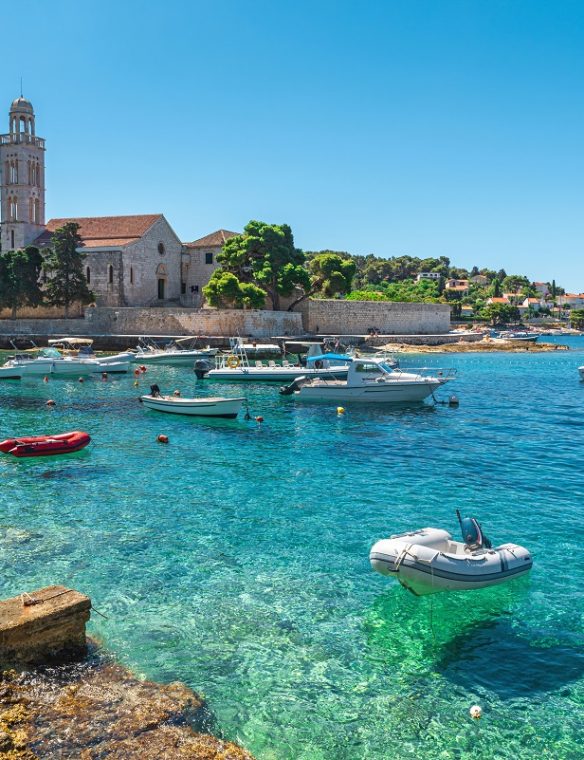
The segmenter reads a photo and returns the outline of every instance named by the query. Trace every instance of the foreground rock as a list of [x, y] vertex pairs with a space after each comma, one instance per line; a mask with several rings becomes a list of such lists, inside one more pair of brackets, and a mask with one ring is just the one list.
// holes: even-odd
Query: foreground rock
[[162, 685], [135, 679], [125, 668], [94, 657], [84, 662], [31, 672], [3, 671], [0, 681], [0, 757], [10, 760], [32, 760], [36, 758], [56, 758], [82, 760], [128, 760], [132, 758], [143, 760], [180, 760], [187, 758], [206, 760], [253, 760], [251, 755], [232, 743], [223, 741], [205, 732], [210, 726], [210, 717], [201, 699], [183, 684], [177, 683]]

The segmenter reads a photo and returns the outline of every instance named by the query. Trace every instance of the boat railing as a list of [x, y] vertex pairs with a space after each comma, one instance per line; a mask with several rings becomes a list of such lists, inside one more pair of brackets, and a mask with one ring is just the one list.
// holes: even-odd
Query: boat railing
[[230, 350], [226, 353], [219, 354], [215, 356], [215, 361], [216, 369], [222, 369], [242, 367], [243, 368], [250, 368], [249, 359], [241, 338], [236, 337], [229, 339]]
[[449, 380], [455, 379], [457, 375], [457, 368], [425, 367], [398, 367], [393, 369], [393, 373], [404, 374], [416, 374], [425, 377], [431, 376]]

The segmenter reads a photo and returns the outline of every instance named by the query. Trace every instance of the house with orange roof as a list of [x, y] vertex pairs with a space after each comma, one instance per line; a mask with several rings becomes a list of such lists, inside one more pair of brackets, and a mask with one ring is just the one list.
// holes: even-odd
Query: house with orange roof
[[486, 302], [487, 305], [494, 304], [503, 304], [510, 305], [511, 302], [509, 300], [506, 296], [502, 297], [489, 297]]

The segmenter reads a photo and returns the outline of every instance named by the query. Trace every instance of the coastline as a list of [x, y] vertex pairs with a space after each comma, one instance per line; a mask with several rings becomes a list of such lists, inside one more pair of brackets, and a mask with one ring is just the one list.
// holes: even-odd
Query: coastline
[[196, 758], [202, 760], [253, 760], [253, 756], [241, 747], [212, 735], [213, 719], [202, 698], [182, 683], [174, 682], [165, 685], [137, 679], [131, 672], [98, 651], [93, 643], [89, 654], [83, 661], [26, 671], [6, 670], [0, 673], [0, 756], [13, 760], [33, 760], [44, 757], [73, 757], [91, 760], [103, 757], [154, 760], [167, 757], [179, 760]]
[[523, 353], [530, 353], [564, 351], [570, 351], [569, 345], [550, 343], [541, 343], [523, 344], [511, 341], [505, 342], [495, 342], [491, 340], [485, 339], [484, 340], [472, 343], [461, 341], [453, 343], [434, 345], [416, 345], [397, 343], [388, 343], [375, 348], [385, 351], [399, 353], [494, 353], [500, 352]]

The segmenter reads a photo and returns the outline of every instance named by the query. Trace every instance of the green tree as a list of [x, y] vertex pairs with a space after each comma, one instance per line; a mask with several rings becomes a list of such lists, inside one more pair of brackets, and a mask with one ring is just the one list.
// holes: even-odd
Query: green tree
[[251, 283], [240, 282], [234, 274], [216, 268], [207, 285], [202, 289], [205, 297], [211, 305], [220, 308], [240, 308], [244, 306], [250, 308], [263, 308], [267, 295], [266, 291]]
[[83, 270], [83, 265], [86, 255], [78, 250], [82, 243], [78, 231], [80, 226], [72, 221], [54, 231], [52, 238], [52, 246], [45, 258], [44, 268], [49, 277], [45, 287], [46, 301], [51, 305], [64, 307], [66, 319], [68, 318], [69, 308], [74, 302], [89, 303], [93, 300], [93, 295], [89, 289]]
[[326, 298], [330, 298], [339, 295], [345, 295], [351, 291], [352, 282], [356, 269], [356, 263], [350, 258], [344, 257], [340, 254], [330, 251], [323, 251], [313, 256], [308, 263], [308, 267], [310, 275], [310, 288], [291, 303], [288, 310], [292, 311], [296, 305], [310, 296], [319, 295]]
[[501, 282], [498, 278], [494, 278], [490, 291], [490, 295], [493, 297], [501, 297], [502, 291]]
[[584, 329], [584, 309], [573, 309], [570, 313], [570, 323], [572, 328], [582, 330]]
[[492, 325], [505, 324], [518, 321], [520, 316], [519, 309], [515, 306], [508, 304], [495, 303], [493, 304], [488, 304], [483, 311], [483, 316], [489, 319]]
[[519, 275], [508, 275], [503, 279], [502, 284], [503, 291], [506, 292], [518, 293], [519, 292], [523, 293], [530, 287], [530, 283], [527, 277]]
[[25, 305], [36, 307], [43, 302], [43, 294], [39, 282], [42, 269], [43, 259], [37, 248], [31, 246], [23, 250], [9, 251], [0, 255], [0, 308], [11, 308], [11, 319], [16, 319], [18, 309]]
[[244, 233], [228, 240], [217, 257], [220, 267], [216, 271], [232, 273], [240, 283], [254, 284], [269, 295], [274, 310], [280, 310], [280, 297], [291, 295], [295, 286], [300, 286], [306, 290], [310, 287], [309, 273], [303, 265], [305, 260], [303, 252], [295, 247], [291, 229], [287, 224], [277, 225], [251, 220], [244, 229]]

